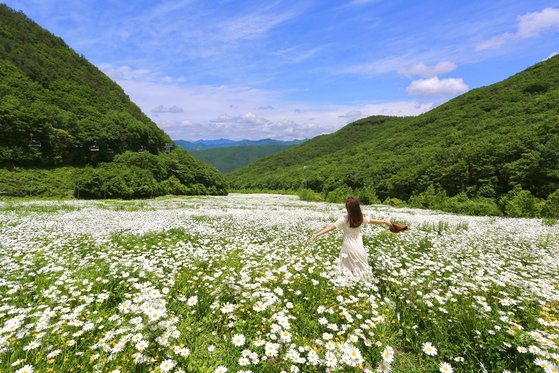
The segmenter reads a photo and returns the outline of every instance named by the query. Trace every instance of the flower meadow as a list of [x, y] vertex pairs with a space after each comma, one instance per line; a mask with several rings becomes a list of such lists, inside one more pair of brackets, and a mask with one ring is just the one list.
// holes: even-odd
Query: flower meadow
[[375, 277], [373, 282], [357, 281], [336, 271], [342, 236], [337, 232], [321, 237], [312, 247], [306, 243], [311, 233], [334, 221], [345, 212], [342, 204], [305, 203], [292, 196], [232, 194], [226, 197], [181, 197], [134, 201], [0, 201], [0, 372], [447, 372], [558, 372], [559, 360], [559, 227], [539, 220], [457, 216], [416, 209], [396, 209], [385, 206], [364, 206], [364, 211], [373, 217], [409, 224], [410, 231], [396, 235], [379, 226], [366, 226], [362, 231]]

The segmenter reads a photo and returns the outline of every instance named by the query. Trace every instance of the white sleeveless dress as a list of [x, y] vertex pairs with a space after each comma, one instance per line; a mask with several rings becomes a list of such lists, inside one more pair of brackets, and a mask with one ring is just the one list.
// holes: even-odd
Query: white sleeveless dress
[[344, 215], [337, 220], [334, 224], [336, 228], [343, 231], [343, 241], [339, 261], [339, 271], [347, 274], [348, 271], [354, 276], [361, 279], [370, 279], [372, 276], [372, 271], [368, 261], [368, 252], [364, 247], [360, 228], [367, 224], [370, 219], [368, 216], [364, 215], [362, 225], [354, 228], [350, 227], [348, 216]]

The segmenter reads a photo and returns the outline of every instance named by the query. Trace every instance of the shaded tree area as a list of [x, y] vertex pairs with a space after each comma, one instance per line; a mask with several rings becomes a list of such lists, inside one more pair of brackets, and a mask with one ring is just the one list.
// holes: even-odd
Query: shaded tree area
[[194, 159], [191, 155], [183, 151], [174, 151], [169, 154], [154, 155], [150, 153], [144, 153], [126, 152], [117, 156], [113, 162], [100, 164], [97, 168], [87, 167], [81, 170], [76, 174], [74, 195], [87, 198], [146, 198], [170, 194], [177, 195], [197, 195], [201, 194], [220, 195], [226, 194], [225, 182], [217, 170], [207, 167]]

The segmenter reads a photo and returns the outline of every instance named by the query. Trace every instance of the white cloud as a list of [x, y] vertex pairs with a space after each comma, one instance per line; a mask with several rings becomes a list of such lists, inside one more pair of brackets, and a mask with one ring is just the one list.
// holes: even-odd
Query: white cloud
[[465, 92], [469, 89], [468, 85], [464, 83], [463, 79], [457, 78], [440, 79], [435, 76], [435, 77], [424, 79], [413, 80], [407, 88], [406, 91], [410, 94], [424, 96], [454, 96]]
[[497, 35], [487, 40], [482, 41], [476, 45], [476, 50], [481, 50], [500, 47], [506, 42], [512, 40], [519, 40], [537, 37], [543, 32], [550, 31], [559, 31], [559, 8], [546, 8], [541, 11], [529, 13], [517, 17], [517, 28], [516, 32], [512, 33], [509, 32]]
[[409, 64], [409, 58], [411, 58], [411, 55], [404, 55], [396, 57], [389, 57], [377, 60], [372, 62], [354, 65], [338, 70], [336, 72], [343, 73], [355, 74], [372, 75], [378, 75], [390, 72], [401, 68], [407, 64]]
[[[456, 51], [449, 49], [440, 49], [426, 52], [416, 53], [409, 51], [399, 55], [382, 58], [369, 62], [350, 66], [331, 72], [336, 73], [356, 74], [373, 76], [380, 75], [392, 72], [396, 72], [401, 75], [409, 77], [416, 76], [421, 76], [426, 78], [454, 71], [458, 67], [455, 63], [445, 59], [441, 60], [441, 56], [445, 56], [452, 55]], [[432, 61], [439, 60], [439, 62], [433, 66], [426, 65], [423, 61]]]
[[105, 63], [98, 65], [99, 69], [114, 80], [136, 80], [141, 79], [146, 80], [150, 79], [155, 78], [155, 74], [149, 70], [145, 69], [134, 69], [129, 66], [125, 66], [115, 67], [110, 64]]
[[[420, 102], [416, 100], [338, 105], [321, 104], [286, 100], [282, 93], [245, 86], [232, 86], [190, 85], [176, 81], [171, 83], [165, 82], [163, 75], [155, 73], [138, 74], [136, 79], [129, 78], [136, 75], [132, 74], [114, 74], [115, 79], [135, 103], [174, 139], [184, 139], [189, 140], [222, 138], [239, 139], [253, 139], [272, 138], [279, 139], [310, 138], [321, 134], [334, 132], [351, 121], [372, 115], [388, 115], [397, 116], [418, 115], [432, 108], [436, 105], [431, 102]], [[130, 71], [132, 70], [112, 67], [110, 71]]]
[[[119, 82], [131, 98], [144, 110], [159, 105], [166, 107], [175, 105], [183, 108], [184, 113], [165, 113], [152, 114], [152, 119], [162, 127], [174, 139], [186, 139], [190, 140], [223, 138], [238, 139], [251, 139], [272, 138], [281, 139], [310, 138], [320, 134], [333, 132], [345, 125], [349, 121], [372, 115], [392, 115], [396, 116], [417, 115], [431, 109], [435, 104], [412, 101], [403, 101], [354, 105], [328, 105], [286, 101], [277, 93], [246, 87], [208, 86], [194, 86], [190, 87], [149, 82], [127, 80]], [[267, 111], [265, 117], [252, 112], [251, 108], [269, 105], [270, 101], [276, 109]], [[235, 103], [235, 108], [230, 108], [231, 102]], [[216, 112], [223, 114], [216, 116]]]
[[281, 59], [287, 63], [295, 64], [302, 62], [309, 59], [313, 57], [325, 48], [327, 46], [319, 46], [309, 49], [304, 49], [301, 47], [292, 47], [277, 51], [272, 53], [274, 55], [283, 58]]
[[485, 40], [481, 42], [476, 45], [476, 50], [482, 50], [494, 48], [498, 48], [506, 42], [515, 38], [514, 34], [509, 33], [505, 33], [493, 37], [489, 39]]
[[341, 118], [345, 118], [348, 122], [354, 121], [362, 117], [362, 112], [358, 110], [352, 110], [342, 115], [338, 116]]
[[225, 21], [217, 26], [219, 30], [215, 35], [219, 35], [222, 40], [227, 41], [249, 40], [258, 38], [263, 36], [270, 30], [289, 20], [294, 17], [296, 13], [267, 13], [256, 12]]
[[179, 113], [183, 113], [184, 111], [182, 108], [175, 105], [168, 107], [161, 105], [159, 105], [152, 109], [152, 113], [158, 113], [156, 114], [165, 113], [173, 113], [177, 114]]
[[519, 17], [518, 18], [518, 25], [517, 36], [520, 38], [526, 38], [537, 37], [542, 32], [555, 29], [553, 30], [559, 31], [559, 9], [555, 8], [547, 8], [539, 12], [528, 13]]
[[[306, 104], [306, 110], [293, 110], [293, 104], [285, 103], [281, 106], [290, 108], [283, 111], [265, 116], [259, 116], [249, 112], [237, 115], [223, 114], [214, 119], [201, 120], [194, 125], [186, 132], [179, 128], [169, 130], [168, 133], [175, 139], [213, 139], [217, 138], [244, 139], [255, 139], [270, 138], [281, 139], [310, 138], [322, 134], [334, 132], [351, 121], [373, 115], [383, 115], [402, 116], [417, 115], [434, 108], [434, 103], [422, 103], [415, 101], [402, 101], [351, 106], [317, 106]], [[303, 105], [301, 102], [296, 105]]]
[[162, 74], [146, 69], [135, 69], [126, 65], [117, 67], [107, 63], [102, 63], [97, 67], [105, 74], [115, 81], [139, 80], [144, 81], [152, 81], [168, 83], [181, 83], [187, 80], [183, 77], [174, 78], [169, 76], [163, 76]]
[[176, 13], [180, 10], [186, 6], [191, 4], [194, 1], [190, 0], [185, 0], [181, 1], [173, 0], [174, 1], [169, 1], [157, 4], [154, 9], [150, 13], [151, 18], [161, 17], [165, 17], [169, 15], [169, 13]]
[[344, 6], [349, 7], [357, 6], [361, 6], [374, 3], [380, 1], [378, 0], [353, 0], [344, 5]]
[[398, 71], [399, 74], [407, 77], [420, 76], [424, 78], [428, 78], [447, 73], [452, 71], [457, 68], [456, 64], [450, 61], [442, 61], [431, 67], [427, 65], [422, 62], [401, 68]]
[[[89, 49], [96, 48], [95, 55], [102, 55], [99, 60], [107, 60], [110, 51], [114, 54], [127, 50], [129, 55], [143, 56], [144, 61], [149, 59], [149, 55], [157, 57], [154, 65], [160, 66], [171, 60], [174, 65], [180, 62], [191, 62], [198, 59], [211, 59], [221, 55], [231, 59], [233, 53], [239, 56], [251, 56], [253, 51], [248, 49], [254, 46], [254, 41], [266, 39], [271, 32], [304, 13], [305, 5], [300, 3], [284, 4], [277, 2], [266, 2], [250, 5], [244, 3], [234, 7], [222, 6], [193, 0], [179, 1], [153, 1], [141, 7], [133, 7], [116, 2], [108, 8], [115, 9], [113, 15], [110, 10], [102, 11], [98, 9], [90, 10], [87, 14], [79, 13], [80, 9], [75, 10], [77, 20], [82, 21], [68, 32], [72, 37], [78, 33], [80, 42], [87, 37]], [[95, 33], [95, 37], [90, 36]]]
[[243, 114], [233, 116], [226, 114], [221, 115], [217, 118], [208, 122], [218, 124], [234, 124], [249, 125], [268, 126], [271, 122], [267, 119], [263, 117], [255, 115], [251, 111]]
[[555, 51], [551, 53], [546, 59], [549, 59], [557, 55], [559, 55], [559, 51]]

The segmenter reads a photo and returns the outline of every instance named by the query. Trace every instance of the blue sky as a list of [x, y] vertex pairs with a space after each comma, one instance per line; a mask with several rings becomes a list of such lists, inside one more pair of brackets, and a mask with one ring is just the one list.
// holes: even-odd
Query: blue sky
[[494, 1], [302, 0], [294, 1], [210, 0], [140, 1], [118, 0], [8, 0], [6, 5], [23, 12], [38, 24], [64, 39], [68, 45], [88, 59], [124, 88], [134, 102], [174, 139], [300, 139], [333, 132], [353, 120], [376, 114], [399, 115], [417, 115], [469, 90], [502, 80], [559, 52], [559, 1]]

